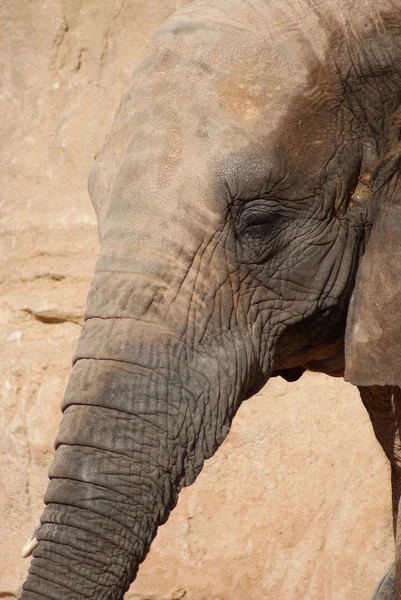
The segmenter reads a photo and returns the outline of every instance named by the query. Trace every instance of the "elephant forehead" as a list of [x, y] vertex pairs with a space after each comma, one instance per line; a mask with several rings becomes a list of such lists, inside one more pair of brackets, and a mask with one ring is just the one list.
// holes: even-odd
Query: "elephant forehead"
[[[231, 70], [238, 67], [241, 72], [245, 64], [258, 68], [258, 59], [249, 42], [263, 42], [264, 55], [276, 60], [281, 54], [294, 63], [301, 64], [305, 57], [305, 49], [301, 48], [300, 42], [307, 40], [315, 55], [322, 60], [327, 53], [328, 43], [327, 33], [322, 25], [322, 11], [315, 10], [314, 6], [307, 0], [300, 0], [296, 3], [288, 0], [195, 0], [172, 15], [154, 38], [156, 40], [167, 33], [176, 38], [184, 49], [189, 41], [191, 53], [194, 51], [193, 41], [197, 39], [201, 42], [195, 52], [206, 55], [222, 67], [226, 66]], [[327, 14], [331, 3], [327, 3], [323, 11]]]
[[238, 33], [215, 23], [201, 22], [168, 27], [157, 35], [146, 56], [133, 77], [131, 88], [117, 116], [112, 132], [100, 157], [101, 164], [119, 171], [118, 187], [125, 187], [137, 178], [147, 181], [146, 187], [159, 195], [165, 188], [176, 185], [186, 176], [198, 180], [201, 171], [202, 186], [208, 182], [205, 164], [210, 171], [227, 155], [248, 152], [250, 147], [262, 143], [268, 145], [270, 135], [291, 109], [295, 99], [309, 85], [308, 77], [316, 62], [316, 57], [303, 39], [296, 43], [296, 49], [291, 51], [291, 44], [282, 40], [277, 44], [246, 29]]
[[304, 30], [311, 27], [316, 17], [310, 10], [302, 20], [300, 14], [287, 14], [283, 9], [277, 10], [269, 3], [263, 3], [264, 13], [254, 2], [216, 2], [213, 6], [203, 2], [195, 2], [175, 14], [156, 34], [132, 79], [130, 89], [121, 106], [111, 133], [99, 158], [99, 164], [108, 170], [110, 179], [124, 165], [130, 168], [132, 181], [139, 168], [147, 178], [147, 185], [158, 194], [165, 188], [172, 186], [182, 177], [203, 170], [202, 185], [208, 180], [203, 162], [212, 170], [229, 155], [253, 152], [259, 144], [265, 153], [271, 143], [271, 133], [279, 128], [286, 115], [290, 113], [297, 98], [311, 86], [310, 76], [318, 67], [329, 43], [319, 27], [311, 40]]
[[142, 111], [141, 120], [155, 123], [156, 113], [175, 107], [181, 119], [187, 117], [185, 132], [191, 132], [190, 122], [197, 126], [198, 137], [208, 138], [207, 147], [212, 150], [238, 142], [238, 132], [246, 137], [255, 136], [257, 128], [267, 134], [290, 108], [294, 97], [309, 85], [309, 76], [327, 55], [331, 33], [322, 27], [316, 14], [301, 3], [296, 11], [286, 2], [221, 0], [214, 2], [194, 2], [175, 13], [159, 30], [153, 38], [146, 54], [137, 69], [131, 83], [131, 99], [136, 111]]
[[[227, 206], [226, 200], [216, 187], [216, 173], [228, 157], [262, 153], [268, 157], [274, 154], [268, 150], [277, 146], [277, 133], [286, 116], [292, 112], [296, 100], [310, 85], [310, 75], [320, 63], [327, 41], [324, 35], [312, 44], [299, 14], [286, 15], [284, 10], [274, 12], [274, 3], [230, 2], [226, 0], [210, 5], [198, 1], [178, 13], [159, 30], [133, 77], [130, 89], [122, 104], [91, 181], [92, 197], [97, 209], [102, 245], [140, 245], [151, 238], [153, 243], [162, 248], [172, 239], [198, 247], [204, 235], [217, 230], [222, 222]], [[316, 16], [309, 11], [306, 26], [311, 27]], [[283, 145], [291, 151], [289, 140]], [[262, 5], [270, 10], [259, 11]]]
[[[231, 10], [230, 17], [222, 17], [224, 6], [220, 3], [214, 7], [206, 6], [202, 3], [195, 3], [183, 11], [178, 11], [155, 36], [149, 50], [148, 58], [140, 66], [137, 72], [144, 100], [169, 97], [172, 102], [179, 100], [181, 105], [189, 99], [197, 101], [199, 113], [203, 103], [209, 115], [214, 111], [227, 119], [231, 126], [246, 128], [266, 122], [267, 112], [271, 126], [276, 116], [288, 107], [292, 97], [308, 84], [308, 77], [325, 54], [327, 41], [320, 27], [313, 39], [322, 39], [318, 51], [299, 26], [293, 22], [294, 31], [280, 32], [268, 12], [255, 23], [258, 13], [247, 3], [231, 2], [227, 10]], [[265, 18], [263, 28], [259, 22]]]

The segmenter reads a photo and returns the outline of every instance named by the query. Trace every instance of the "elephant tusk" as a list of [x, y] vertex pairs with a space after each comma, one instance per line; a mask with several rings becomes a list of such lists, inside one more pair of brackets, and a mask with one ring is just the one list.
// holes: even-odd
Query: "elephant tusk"
[[37, 528], [36, 528], [33, 534], [23, 546], [21, 552], [22, 558], [28, 558], [32, 553], [35, 547], [37, 546], [38, 542], [36, 535]]

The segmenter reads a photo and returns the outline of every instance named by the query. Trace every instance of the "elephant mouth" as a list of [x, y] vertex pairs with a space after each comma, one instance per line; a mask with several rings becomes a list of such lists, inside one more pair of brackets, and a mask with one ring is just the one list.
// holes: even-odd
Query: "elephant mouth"
[[279, 356], [274, 367], [271, 377], [280, 376], [288, 382], [297, 381], [306, 371], [319, 372], [334, 377], [343, 377], [345, 367], [344, 342], [341, 335], [337, 335], [329, 341], [317, 343], [291, 352], [285, 357]]
[[333, 377], [344, 377], [344, 366], [339, 365], [337, 362], [321, 361], [313, 361], [304, 366], [302, 366], [285, 369], [280, 369], [273, 371], [271, 377], [281, 377], [288, 382], [293, 382], [298, 381], [307, 370], [326, 374]]
[[286, 369], [281, 369], [273, 371], [271, 376], [274, 377], [280, 376], [288, 382], [294, 382], [300, 379], [304, 373], [306, 369], [300, 365], [299, 367], [295, 367]]
[[344, 377], [344, 366], [343, 361], [340, 360], [340, 357], [334, 357], [330, 360], [322, 361], [312, 361], [303, 366], [296, 367], [285, 369], [279, 369], [272, 372], [272, 377], [280, 376], [281, 377], [288, 382], [294, 382], [300, 379], [307, 370], [315, 372], [325, 373], [326, 374], [333, 377]]

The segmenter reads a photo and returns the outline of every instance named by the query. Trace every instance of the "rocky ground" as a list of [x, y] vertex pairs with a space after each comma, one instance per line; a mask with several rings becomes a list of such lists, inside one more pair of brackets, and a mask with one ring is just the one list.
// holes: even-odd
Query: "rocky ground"
[[[87, 173], [104, 139], [128, 79], [152, 31], [181, 3], [171, 0], [38, 0], [0, 1], [0, 141], [0, 358], [2, 369], [0, 384], [0, 513], [2, 517], [2, 543], [0, 547], [0, 598], [16, 598], [30, 562], [20, 560], [20, 548], [38, 521], [60, 415], [59, 406], [70, 370], [71, 358], [82, 323], [85, 299], [98, 248], [95, 217], [86, 192]], [[277, 379], [241, 408], [227, 441], [205, 468], [195, 485], [185, 490], [168, 524], [162, 527], [149, 556], [127, 597], [133, 600], [276, 600], [369, 599], [376, 583], [392, 559], [389, 472], [354, 388], [341, 381], [310, 373], [293, 385]]]

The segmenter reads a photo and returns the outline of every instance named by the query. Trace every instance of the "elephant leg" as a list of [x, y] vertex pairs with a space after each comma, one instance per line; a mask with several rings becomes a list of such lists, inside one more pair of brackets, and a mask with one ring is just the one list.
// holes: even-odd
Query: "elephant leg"
[[401, 444], [400, 440], [401, 422], [401, 391], [399, 387], [381, 386], [374, 386], [370, 387], [359, 387], [361, 397], [370, 417], [375, 434], [391, 464], [392, 501], [393, 523], [395, 542], [395, 575], [392, 567], [379, 585], [373, 597], [374, 600], [401, 600], [401, 513], [399, 509], [401, 493]]
[[401, 445], [400, 441], [401, 421], [401, 389], [394, 386], [391, 390], [391, 404], [397, 427], [391, 459], [392, 506], [393, 514], [393, 521], [395, 541], [396, 575], [395, 573], [396, 587], [395, 599], [401, 600], [401, 512], [400, 508], [401, 492]]
[[[401, 513], [400, 508], [401, 486], [401, 468], [399, 464], [400, 459], [396, 462], [392, 462], [391, 467], [392, 499], [393, 521], [395, 544], [395, 568], [392, 573], [392, 577], [395, 578], [396, 586], [394, 590], [393, 596], [389, 596], [390, 599], [394, 598], [398, 600], [401, 600]], [[398, 454], [400, 453], [400, 449], [398, 445]]]
[[400, 497], [401, 499], [401, 468], [395, 464], [391, 464], [391, 473], [392, 495], [392, 502], [393, 520], [394, 536], [396, 540], [397, 530], [401, 532], [400, 524], [397, 525], [398, 520]]

